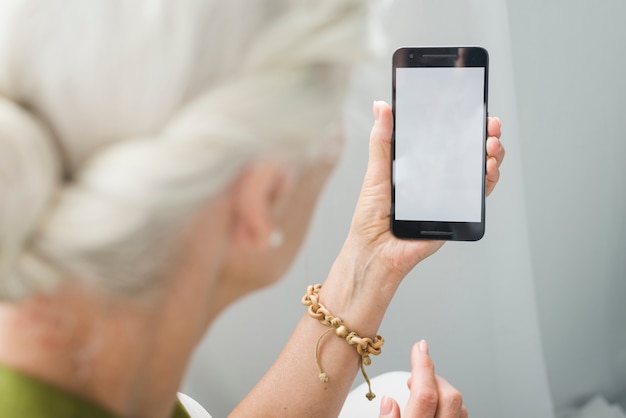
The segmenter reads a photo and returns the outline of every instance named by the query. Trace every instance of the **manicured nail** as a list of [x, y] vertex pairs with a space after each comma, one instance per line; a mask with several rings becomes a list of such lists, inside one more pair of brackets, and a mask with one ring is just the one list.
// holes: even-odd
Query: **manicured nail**
[[374, 101], [373, 104], [373, 111], [376, 122], [379, 118], [380, 111], [379, 107], [379, 103], [378, 101]]
[[388, 415], [391, 414], [393, 407], [392, 399], [387, 396], [383, 396], [380, 406], [380, 416], [383, 417]]
[[429, 353], [429, 348], [427, 343], [425, 340], [421, 340], [418, 344], [420, 351], [428, 355]]

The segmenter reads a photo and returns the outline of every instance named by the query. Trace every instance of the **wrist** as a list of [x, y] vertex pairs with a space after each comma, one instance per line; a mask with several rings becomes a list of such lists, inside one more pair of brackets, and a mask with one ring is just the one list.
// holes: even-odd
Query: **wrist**
[[307, 314], [329, 328], [321, 334], [316, 343], [315, 355], [316, 359], [316, 364], [319, 372], [318, 377], [322, 383], [327, 383], [329, 378], [320, 365], [319, 354], [319, 348], [321, 340], [328, 334], [334, 334], [346, 342], [350, 346], [354, 347], [357, 353], [360, 357], [359, 364], [361, 370], [364, 378], [368, 385], [369, 390], [366, 396], [369, 401], [373, 400], [376, 396], [371, 389], [371, 384], [364, 367], [371, 364], [371, 355], [377, 356], [381, 353], [381, 349], [384, 344], [384, 338], [378, 334], [374, 338], [360, 336], [357, 332], [348, 329], [341, 318], [335, 316], [319, 301], [319, 293], [322, 285], [308, 285], [306, 294], [302, 299], [302, 303], [309, 308]]
[[336, 259], [320, 292], [320, 300], [337, 316], [353, 329], [363, 335], [375, 335], [377, 332], [384, 315], [398, 287], [401, 280], [389, 272], [377, 259], [375, 253], [370, 251], [364, 251], [356, 246], [352, 242], [347, 241]]

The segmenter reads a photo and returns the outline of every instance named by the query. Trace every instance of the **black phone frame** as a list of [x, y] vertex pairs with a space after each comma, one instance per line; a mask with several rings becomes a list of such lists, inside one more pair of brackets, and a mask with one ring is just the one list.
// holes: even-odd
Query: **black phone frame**
[[[488, 107], [489, 54], [485, 48], [477, 46], [448, 46], [446, 47], [405, 47], [399, 48], [394, 52], [392, 60], [392, 104], [394, 128], [392, 138], [391, 191], [391, 230], [396, 237], [404, 239], [457, 241], [478, 241], [485, 235], [485, 193], [486, 151]], [[462, 57], [462, 67], [481, 67], [485, 68], [484, 77], [484, 130], [482, 174], [481, 222], [448, 222], [421, 220], [395, 220], [395, 174], [394, 170], [396, 151], [395, 140], [396, 110], [396, 68], [427, 67], [457, 67]]]

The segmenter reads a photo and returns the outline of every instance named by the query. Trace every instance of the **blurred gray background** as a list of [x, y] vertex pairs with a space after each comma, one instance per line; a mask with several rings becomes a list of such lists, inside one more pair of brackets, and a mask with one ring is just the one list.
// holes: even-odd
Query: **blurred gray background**
[[487, 236], [479, 243], [451, 243], [420, 265], [406, 278], [379, 332], [387, 339], [382, 355], [374, 359], [367, 372], [374, 375], [393, 370], [409, 370], [410, 345], [423, 338], [428, 339], [438, 371], [462, 391], [471, 416], [484, 418], [553, 417], [598, 395], [626, 406], [626, 185], [626, 135], [623, 127], [626, 120], [626, 24], [626, 2], [619, 0], [509, 0], [397, 0], [381, 13], [387, 33], [387, 49], [380, 60], [356, 72], [347, 111], [348, 143], [344, 157], [325, 192], [304, 249], [284, 281], [233, 305], [215, 324], [199, 348], [188, 373], [184, 391], [199, 400], [216, 418], [226, 416], [273, 362], [305, 309], [299, 302], [307, 284], [322, 282], [346, 235], [366, 164], [372, 100], [391, 100], [391, 54], [395, 47], [413, 45], [477, 44], [486, 47], [491, 54], [490, 113], [501, 117], [507, 156], [499, 186], [487, 202]]

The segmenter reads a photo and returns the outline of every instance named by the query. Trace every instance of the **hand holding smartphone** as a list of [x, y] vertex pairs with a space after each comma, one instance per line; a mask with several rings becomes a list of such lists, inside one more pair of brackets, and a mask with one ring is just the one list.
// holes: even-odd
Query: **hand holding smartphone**
[[396, 50], [393, 56], [393, 112], [394, 116], [391, 219], [393, 232], [398, 238], [473, 241], [483, 238], [485, 227], [485, 169], [488, 105], [488, 52], [482, 47], [407, 47]]

